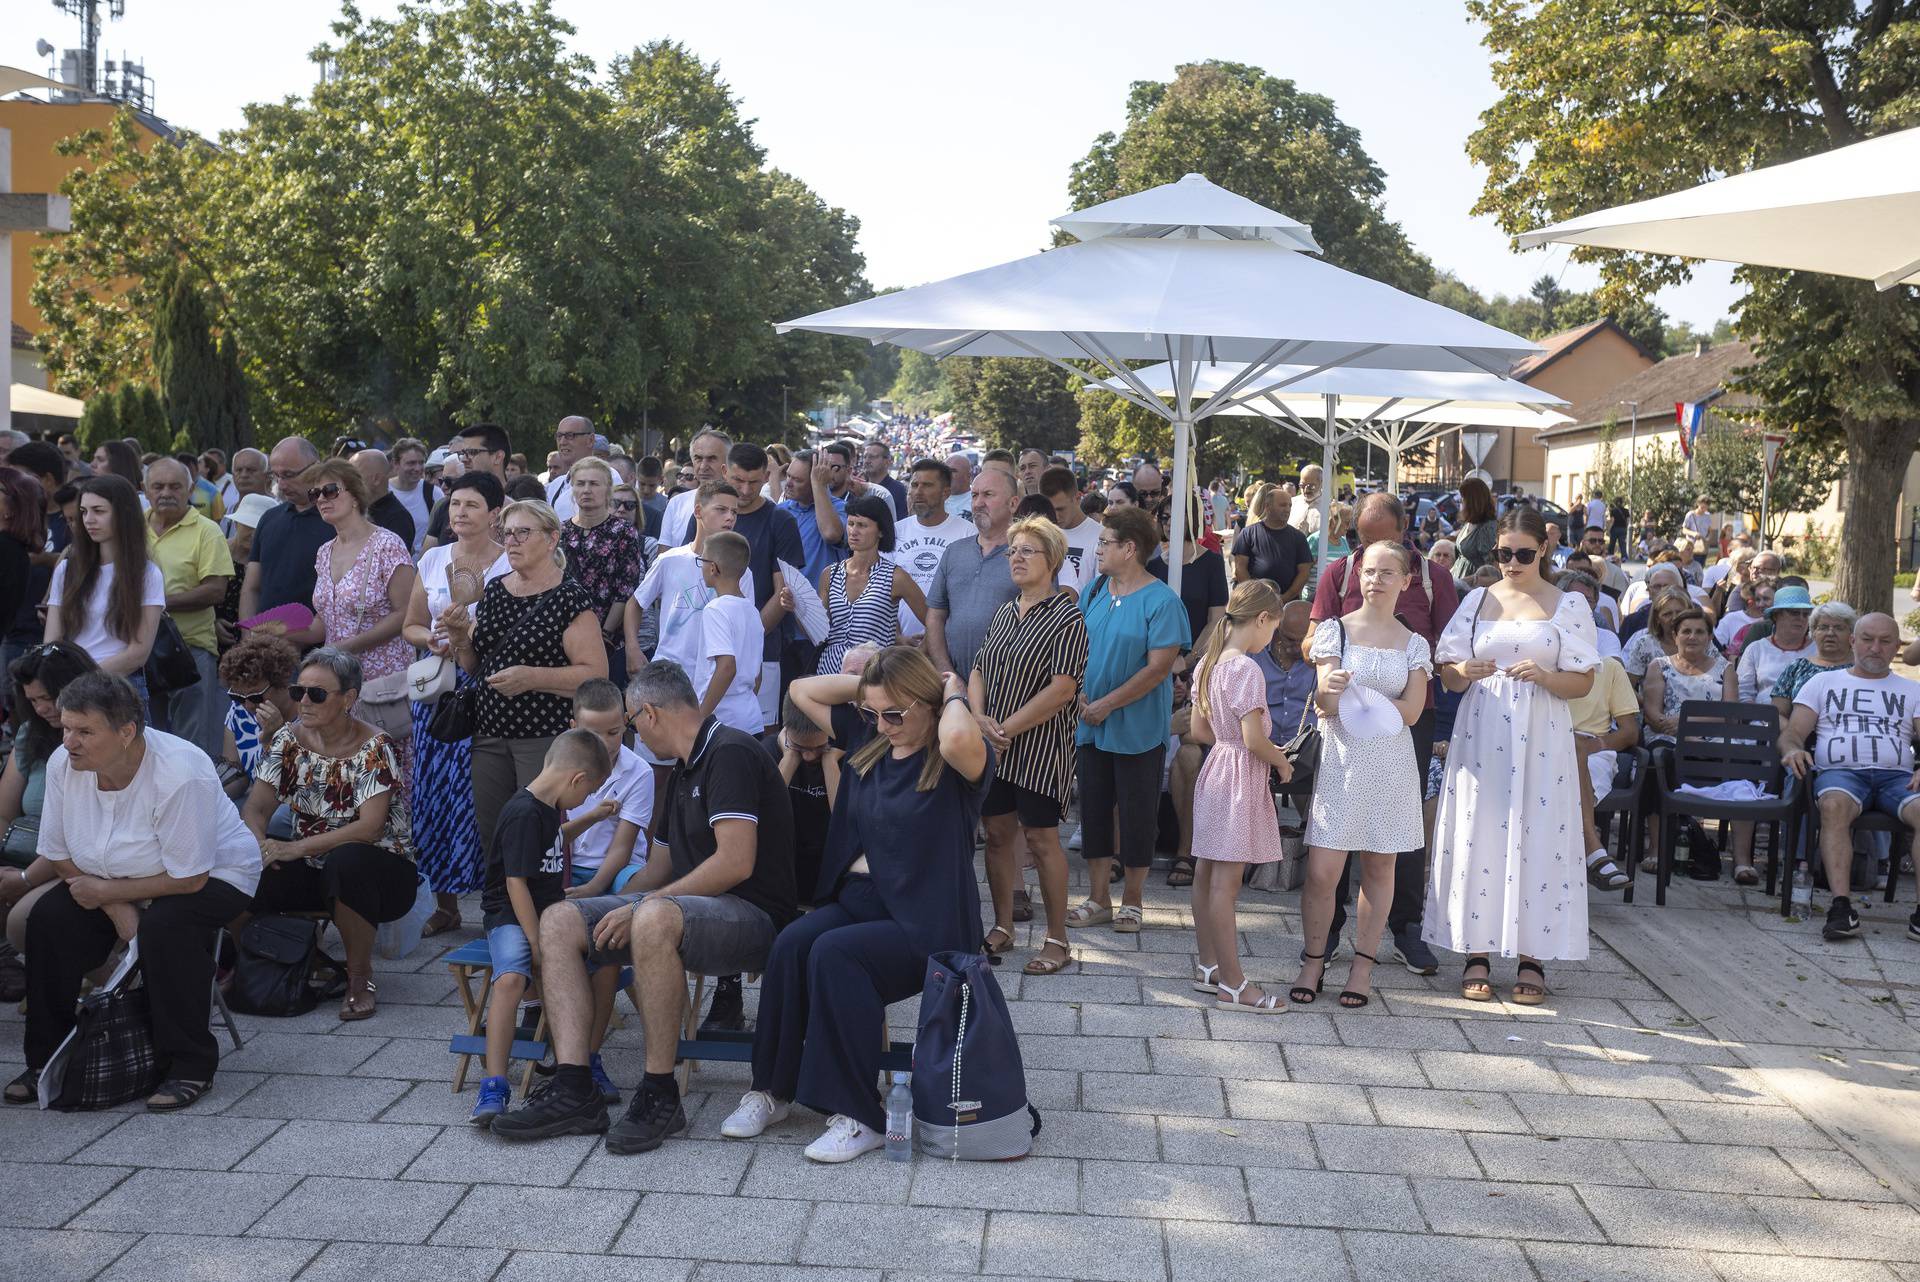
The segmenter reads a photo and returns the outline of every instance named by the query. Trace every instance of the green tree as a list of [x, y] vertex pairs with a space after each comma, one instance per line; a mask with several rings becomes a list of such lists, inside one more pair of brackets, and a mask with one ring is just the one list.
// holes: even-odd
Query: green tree
[[1682, 518], [1693, 505], [1698, 490], [1688, 478], [1686, 461], [1676, 445], [1657, 444], [1641, 448], [1630, 463], [1625, 451], [1618, 448], [1618, 424], [1611, 422], [1601, 429], [1596, 464], [1600, 492], [1610, 496], [1623, 495], [1635, 521], [1650, 519], [1656, 530], [1670, 537], [1680, 531]]
[[899, 349], [899, 360], [895, 377], [884, 395], [909, 412], [936, 414], [947, 412], [955, 407], [955, 394], [947, 377], [946, 364], [925, 353], [910, 349]]
[[[1765, 480], [1763, 430], [1757, 426], [1715, 420], [1704, 426], [1694, 446], [1697, 492], [1707, 496], [1716, 510], [1749, 514], [1758, 519]], [[1769, 539], [1777, 539], [1789, 515], [1817, 510], [1829, 497], [1845, 469], [1844, 451], [1834, 440], [1816, 433], [1792, 433], [1781, 447], [1772, 484], [1766, 488]]]
[[[1501, 97], [1485, 112], [1467, 150], [1488, 172], [1476, 213], [1491, 214], [1512, 233], [1601, 207], [1662, 194], [1733, 172], [1802, 157], [1920, 122], [1920, 5], [1913, 0], [1756, 0], [1733, 7], [1700, 0], [1469, 0], [1468, 12], [1482, 27]], [[1847, 494], [1835, 591], [1844, 601], [1884, 601], [1890, 589], [1895, 549], [1891, 536], [1905, 469], [1920, 441], [1920, 305], [1910, 287], [1877, 293], [1869, 282], [1745, 267], [1735, 277], [1747, 288], [1734, 321], [1759, 357], [1740, 383], [1761, 399], [1765, 424], [1845, 443]], [[1601, 263], [1604, 299], [1641, 297], [1690, 274], [1681, 260], [1575, 248], [1574, 258]]]
[[216, 446], [230, 453], [235, 446], [228, 436], [227, 404], [229, 399], [224, 384], [225, 371], [201, 290], [186, 271], [175, 271], [154, 335], [154, 363], [173, 438], [189, 449]]
[[119, 399], [113, 393], [100, 393], [87, 401], [76, 432], [82, 452], [89, 453], [106, 440], [120, 438], [126, 434], [121, 428], [119, 420]]
[[1014, 449], [1031, 446], [1048, 452], [1076, 447], [1079, 437], [1079, 408], [1068, 376], [1050, 363], [1032, 358], [955, 358], [944, 362], [955, 397], [957, 416], [996, 447]]

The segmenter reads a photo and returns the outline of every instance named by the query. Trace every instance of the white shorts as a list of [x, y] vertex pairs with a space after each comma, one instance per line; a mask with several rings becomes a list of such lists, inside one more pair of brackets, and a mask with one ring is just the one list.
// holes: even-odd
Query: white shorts
[[1589, 778], [1596, 801], [1604, 798], [1612, 791], [1616, 775], [1618, 753], [1614, 750], [1597, 750], [1590, 755], [1587, 762]]

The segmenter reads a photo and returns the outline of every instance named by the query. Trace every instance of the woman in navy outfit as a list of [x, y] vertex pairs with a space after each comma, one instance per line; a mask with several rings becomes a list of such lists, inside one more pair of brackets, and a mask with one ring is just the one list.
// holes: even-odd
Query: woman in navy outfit
[[886, 1007], [921, 992], [930, 955], [944, 951], [977, 951], [982, 934], [972, 838], [992, 775], [992, 755], [970, 710], [965, 684], [951, 672], [942, 677], [919, 649], [893, 647], [880, 650], [857, 675], [821, 675], [793, 682], [791, 698], [817, 725], [832, 725], [845, 752], [813, 911], [783, 930], [774, 945], [763, 983], [754, 1043], [752, 1088], [721, 1127], [727, 1138], [750, 1138], [787, 1117], [795, 1101], [831, 1117], [825, 1132], [804, 1152], [816, 1162], [845, 1162], [885, 1144], [885, 1118], [876, 1085]]

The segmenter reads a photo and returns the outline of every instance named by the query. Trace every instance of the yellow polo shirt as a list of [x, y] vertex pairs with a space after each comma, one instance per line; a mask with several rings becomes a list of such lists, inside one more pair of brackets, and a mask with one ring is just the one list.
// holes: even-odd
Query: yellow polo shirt
[[1627, 672], [1618, 660], [1606, 657], [1594, 672], [1594, 680], [1588, 694], [1568, 702], [1576, 734], [1604, 735], [1612, 729], [1614, 721], [1626, 716], [1639, 716], [1640, 706]]
[[[150, 516], [148, 521], [149, 551], [163, 573], [165, 592], [170, 596], [192, 590], [209, 576], [232, 576], [235, 571], [228, 546], [217, 525], [190, 506], [185, 516], [163, 534], [155, 534]], [[187, 645], [211, 652], [218, 651], [214, 608], [204, 608], [170, 612]]]

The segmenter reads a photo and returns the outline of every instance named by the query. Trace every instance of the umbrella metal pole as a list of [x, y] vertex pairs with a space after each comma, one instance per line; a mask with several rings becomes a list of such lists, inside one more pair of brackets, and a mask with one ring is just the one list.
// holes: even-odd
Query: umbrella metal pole
[[1337, 421], [1338, 397], [1334, 393], [1323, 394], [1322, 486], [1319, 502], [1320, 525], [1319, 530], [1319, 552], [1312, 581], [1316, 587], [1330, 560], [1330, 513], [1333, 490], [1337, 475], [1337, 451], [1338, 429]]

